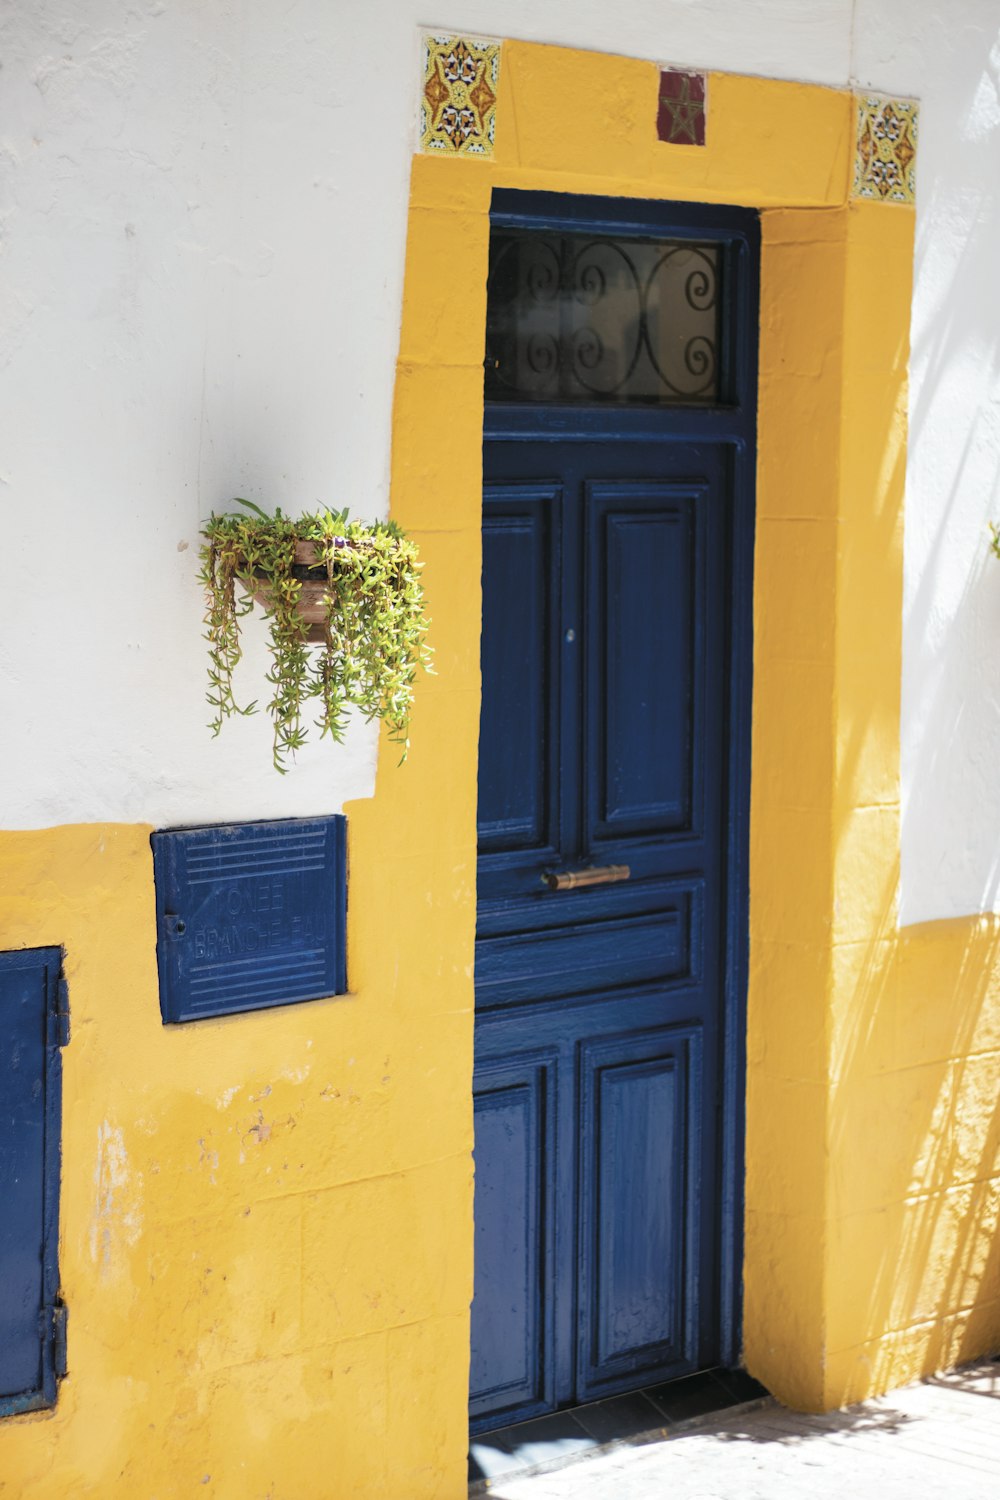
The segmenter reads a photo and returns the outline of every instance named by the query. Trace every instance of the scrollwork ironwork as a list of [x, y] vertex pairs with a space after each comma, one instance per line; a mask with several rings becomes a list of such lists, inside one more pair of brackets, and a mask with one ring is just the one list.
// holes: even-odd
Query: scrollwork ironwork
[[[603, 267], [597, 257], [606, 253], [621, 271], [626, 292], [626, 306], [618, 310], [611, 322], [611, 334], [616, 336], [614, 342], [592, 322], [573, 328], [568, 339], [570, 371], [577, 383], [593, 396], [608, 398], [623, 390], [638, 364], [643, 348], [643, 291], [640, 276], [634, 261], [619, 243], [605, 239], [594, 239], [583, 244], [573, 257], [567, 276], [574, 300], [592, 313], [611, 296], [612, 287], [619, 286], [609, 268]], [[629, 301], [633, 296], [635, 300], [633, 314], [634, 344], [627, 356], [625, 335], [628, 324]]]
[[[681, 399], [694, 400], [714, 395], [716, 383], [716, 339], [698, 331], [684, 341], [679, 360], [675, 359], [671, 374], [666, 373], [651, 339], [647, 338], [647, 350], [651, 364], [667, 389], [675, 393]], [[694, 257], [699, 263], [684, 274], [683, 289], [685, 303], [695, 314], [714, 312], [717, 304], [717, 271], [713, 258], [704, 247], [676, 243], [657, 258], [648, 276], [645, 292], [645, 305], [649, 303], [654, 285], [663, 270], [680, 260], [682, 273], [685, 263]], [[678, 364], [694, 378], [694, 385], [677, 379]]]
[[534, 373], [542, 377], [546, 377], [555, 373], [559, 366], [561, 355], [559, 343], [553, 334], [533, 334], [528, 339], [525, 346], [528, 365]]
[[550, 235], [508, 231], [495, 235], [491, 250], [487, 339], [487, 396], [493, 399], [703, 402], [717, 399], [718, 246], [576, 235]]

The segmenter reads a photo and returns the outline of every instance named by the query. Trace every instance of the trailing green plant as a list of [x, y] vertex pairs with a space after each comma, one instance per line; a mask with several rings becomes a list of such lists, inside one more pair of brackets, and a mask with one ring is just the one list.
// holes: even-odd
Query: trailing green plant
[[241, 623], [259, 601], [268, 623], [271, 666], [265, 677], [272, 691], [267, 707], [273, 724], [273, 761], [280, 773], [306, 740], [308, 705], [315, 703], [320, 734], [342, 742], [352, 705], [368, 719], [381, 719], [406, 758], [415, 675], [420, 667], [432, 671], [417, 547], [394, 522], [351, 522], [348, 510], [322, 509], [293, 520], [278, 509], [271, 515], [250, 501], [238, 499], [243, 510], [211, 515], [204, 526], [200, 578], [206, 590], [205, 636], [209, 650], [209, 703], [215, 713], [209, 726], [217, 736], [226, 717], [256, 712], [257, 700], [241, 707], [234, 695], [233, 676], [242, 656]]

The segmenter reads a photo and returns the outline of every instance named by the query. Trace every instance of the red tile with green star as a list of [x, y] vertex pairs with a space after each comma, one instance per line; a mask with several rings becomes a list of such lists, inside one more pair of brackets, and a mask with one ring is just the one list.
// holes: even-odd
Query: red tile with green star
[[662, 69], [660, 76], [657, 134], [660, 141], [677, 145], [704, 146], [706, 137], [706, 80], [704, 74]]

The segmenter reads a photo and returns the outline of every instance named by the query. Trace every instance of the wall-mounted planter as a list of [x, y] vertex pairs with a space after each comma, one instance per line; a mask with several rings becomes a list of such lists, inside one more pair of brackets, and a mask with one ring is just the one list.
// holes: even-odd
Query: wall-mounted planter
[[430, 651], [425, 642], [427, 628], [417, 548], [394, 523], [349, 522], [347, 512], [322, 511], [293, 520], [278, 510], [271, 516], [248, 501], [238, 501], [245, 511], [211, 516], [204, 529], [201, 578], [206, 590], [206, 638], [209, 644], [209, 701], [216, 713], [210, 726], [217, 735], [225, 718], [254, 712], [256, 700], [241, 708], [234, 697], [233, 677], [242, 655], [241, 623], [258, 603], [268, 624], [271, 667], [265, 678], [272, 693], [267, 707], [274, 727], [273, 762], [280, 772], [308, 737], [302, 714], [315, 698], [320, 733], [340, 743], [345, 733], [349, 708], [358, 707], [366, 718], [382, 720], [406, 755], [414, 679], [419, 667], [429, 668]]
[[[315, 542], [301, 541], [295, 544], [293, 575], [301, 585], [296, 607], [297, 614], [307, 627], [305, 640], [314, 644], [325, 642], [328, 628], [328, 600], [330, 596], [330, 584], [327, 565]], [[260, 569], [260, 585], [254, 590], [254, 600], [268, 613], [273, 607], [273, 591], [265, 573]]]

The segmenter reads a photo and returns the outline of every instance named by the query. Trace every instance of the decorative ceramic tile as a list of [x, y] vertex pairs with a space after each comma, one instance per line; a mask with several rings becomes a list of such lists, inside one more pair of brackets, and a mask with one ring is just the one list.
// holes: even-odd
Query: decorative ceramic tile
[[914, 101], [858, 93], [855, 97], [857, 112], [857, 134], [852, 197], [906, 203], [915, 203], [915, 173], [919, 105]]
[[493, 157], [496, 103], [499, 76], [501, 43], [495, 40], [427, 34], [423, 39], [423, 68], [420, 128], [420, 149], [425, 152]]
[[673, 70], [660, 70], [657, 132], [659, 140], [670, 144], [704, 146], [706, 138], [706, 78], [704, 74]]

